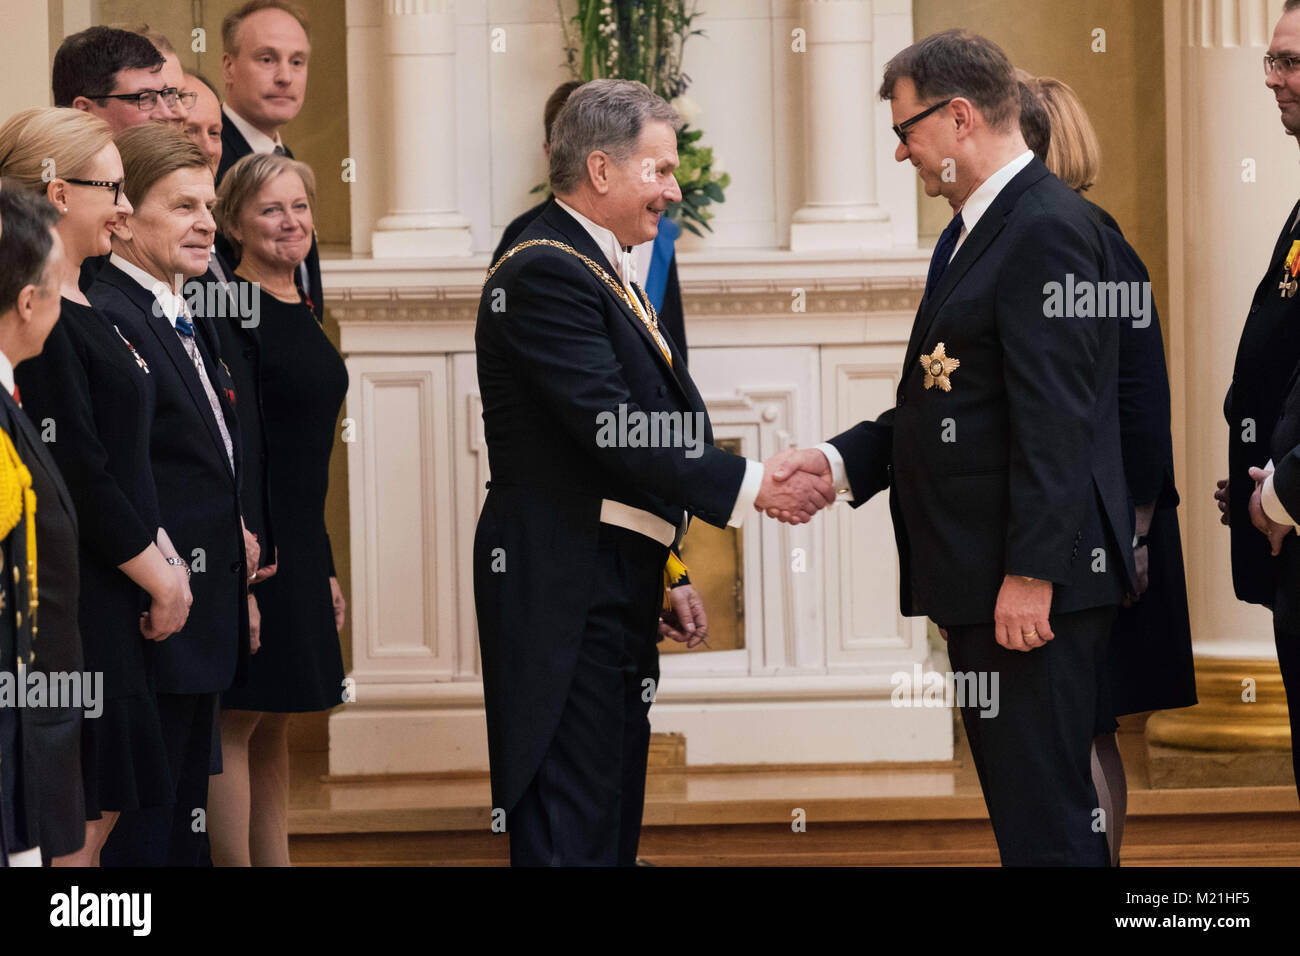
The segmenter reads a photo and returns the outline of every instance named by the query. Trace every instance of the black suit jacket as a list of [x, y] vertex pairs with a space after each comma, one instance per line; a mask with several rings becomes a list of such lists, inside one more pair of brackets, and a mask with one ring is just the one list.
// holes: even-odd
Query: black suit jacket
[[[1131, 548], [1132, 526], [1121, 456], [1117, 398], [1118, 350], [1115, 318], [1046, 318], [1046, 283], [1099, 282], [1110, 270], [1102, 230], [1085, 203], [1035, 159], [1004, 187], [960, 247], [933, 292], [922, 300], [912, 331], [893, 409], [830, 440], [844, 460], [856, 507], [887, 486], [900, 560], [900, 603], [905, 615], [928, 615], [943, 627], [992, 623], [998, 593], [1006, 574], [1052, 581], [1054, 614], [1117, 603], [1134, 577]], [[932, 354], [939, 343], [962, 364], [951, 374], [951, 391], [923, 387], [922, 356]]]
[[219, 401], [234, 447], [235, 467], [233, 473], [197, 371], [169, 320], [156, 312], [153, 294], [110, 263], [103, 270], [87, 296], [102, 315], [119, 326], [148, 364], [155, 381], [157, 401], [151, 436], [151, 452], [162, 522], [181, 557], [198, 567], [189, 579], [194, 601], [185, 627], [155, 649], [159, 693], [194, 694], [223, 691], [241, 676], [247, 657], [248, 625], [239, 482], [241, 447], [239, 424], [228, 397], [235, 387], [216, 355], [215, 336], [202, 316], [195, 319], [196, 341]]
[[[658, 314], [660, 327], [672, 340], [682, 357], [682, 361], [688, 363], [688, 349], [676, 258], [675, 253], [670, 261], [662, 308]], [[492, 257], [493, 264], [497, 263], [504, 254], [515, 242], [526, 228], [545, 210], [554, 205], [552, 196], [513, 219], [506, 227]]]
[[[269, 496], [264, 411], [262, 406], [260, 316], [247, 315], [242, 311], [246, 305], [258, 302], [258, 293], [250, 284], [232, 273], [228, 277], [233, 299], [214, 299], [218, 306], [218, 314], [203, 317], [202, 328], [212, 332], [218, 358], [233, 383], [232, 405], [239, 419], [241, 455], [240, 495], [245, 523], [249, 531], [257, 535], [260, 547], [260, 566], [271, 565], [275, 559], [274, 527]], [[205, 289], [218, 282], [216, 277], [210, 270], [202, 279]]]
[[1248, 469], [1266, 465], [1275, 443], [1273, 433], [1287, 397], [1292, 374], [1300, 358], [1300, 296], [1282, 298], [1278, 289], [1287, 250], [1300, 233], [1290, 227], [1300, 203], [1290, 212], [1277, 241], [1266, 270], [1256, 290], [1242, 332], [1235, 361], [1232, 382], [1223, 405], [1229, 429], [1229, 467], [1231, 558], [1234, 589], [1238, 599], [1256, 604], [1273, 605], [1280, 563], [1271, 556], [1268, 540], [1251, 525], [1248, 506], [1254, 487]]
[[[596, 555], [602, 499], [611, 499], [651, 512], [677, 527], [687, 512], [721, 528], [728, 522], [747, 467], [742, 459], [713, 447], [705, 406], [676, 349], [670, 345], [671, 367], [632, 308], [582, 261], [563, 250], [542, 246], [522, 249], [502, 262], [484, 285], [476, 329], [477, 366], [491, 479], [474, 544], [475, 587], [495, 806], [511, 810], [532, 778], [559, 719], [574, 667], [590, 599], [587, 587]], [[629, 447], [606, 441], [599, 432], [602, 416], [617, 415], [621, 405], [627, 412], [692, 413], [704, 427], [698, 454], [682, 447]], [[599, 248], [579, 223], [556, 205], [549, 207], [519, 237], [521, 242], [539, 238], [566, 244], [595, 262], [617, 287], [618, 281]]]
[[[26, 646], [28, 670], [48, 673], [80, 673], [84, 668], [78, 616], [79, 598], [78, 521], [74, 505], [58, 470], [34, 427], [9, 394], [0, 387], [0, 427], [9, 434], [22, 461], [30, 470], [36, 499], [39, 611], [34, 622], [26, 612], [26, 542], [2, 572], [11, 586], [15, 569], [22, 581], [18, 594], [10, 593], [5, 615], [21, 610], [24, 619], [18, 624], [19, 650]], [[41, 707], [21, 712], [22, 772], [26, 789], [28, 825], [46, 859], [77, 851], [84, 843], [85, 806], [81, 777], [81, 708]]]
[[[1274, 462], [1273, 487], [1282, 506], [1293, 519], [1300, 520], [1300, 363], [1287, 381], [1287, 392], [1280, 415], [1272, 431], [1268, 451]], [[1270, 556], [1270, 577], [1275, 583], [1275, 593], [1268, 602], [1274, 611], [1275, 630], [1286, 635], [1300, 633], [1300, 536], [1294, 533], [1284, 537], [1280, 554], [1276, 557]], [[1263, 535], [1248, 524], [1249, 529], [1262, 539]]]
[[[214, 182], [219, 186], [227, 171], [239, 160], [253, 152], [245, 138], [223, 113], [222, 140], [223, 150]], [[309, 288], [305, 289], [314, 313], [319, 321], [323, 319], [323, 290], [316, 237], [313, 233], [312, 243], [305, 262], [307, 270]], [[240, 258], [225, 238], [218, 233], [215, 243], [218, 252], [231, 267], [228, 278], [233, 275], [233, 267], [237, 266]], [[292, 159], [293, 155], [286, 144], [284, 148], [285, 155]], [[301, 278], [295, 269], [296, 282]]]

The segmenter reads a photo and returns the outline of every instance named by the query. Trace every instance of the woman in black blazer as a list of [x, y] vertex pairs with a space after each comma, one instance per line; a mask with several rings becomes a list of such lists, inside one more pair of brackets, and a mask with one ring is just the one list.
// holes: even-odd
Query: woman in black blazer
[[262, 623], [259, 654], [250, 659], [246, 681], [222, 695], [222, 774], [211, 779], [209, 804], [214, 865], [288, 865], [288, 714], [328, 709], [341, 701], [343, 671], [338, 636], [345, 612], [324, 520], [329, 462], [348, 379], [344, 364], [294, 283], [295, 272], [312, 245], [314, 181], [310, 168], [286, 156], [256, 153], [237, 162], [221, 182], [215, 214], [218, 226], [240, 255], [234, 300], [258, 303], [255, 323], [241, 322], [240, 335], [256, 340], [231, 357], [238, 366], [256, 357], [259, 395], [244, 402], [245, 417], [263, 413], [268, 508], [274, 524], [276, 574], [254, 587]]
[[[1106, 824], [1113, 865], [1118, 864], [1126, 812], [1126, 779], [1115, 736], [1118, 716], [1197, 704], [1186, 585], [1177, 514], [1179, 499], [1174, 482], [1169, 385], [1159, 320], [1152, 297], [1148, 315], [1120, 320], [1119, 391], [1122, 454], [1137, 534], [1133, 543], [1140, 593], [1129, 595], [1115, 622], [1107, 652], [1105, 698], [1100, 702], [1094, 747], [1094, 777], [1101, 805], [1108, 813]], [[1026, 140], [1053, 173], [1081, 194], [1096, 180], [1100, 162], [1096, 135], [1080, 100], [1068, 85], [1049, 77], [1034, 78], [1021, 73], [1022, 127]], [[1114, 280], [1150, 289], [1149, 272], [1112, 217], [1099, 206], [1089, 203], [1103, 230], [1113, 262]]]
[[[62, 286], [62, 311], [41, 355], [22, 364], [15, 377], [24, 407], [62, 473], [79, 516], [80, 595], [78, 614], [87, 672], [104, 674], [103, 715], [82, 722], [82, 756], [87, 836], [82, 850], [54, 861], [69, 865], [98, 865], [100, 851], [121, 812], [165, 805], [170, 799], [170, 779], [151, 679], [150, 642], [162, 641], [185, 625], [190, 601], [187, 572], [161, 525], [150, 461], [149, 439], [154, 403], [152, 378], [125, 335], [91, 306], [75, 280], [83, 259], [110, 251], [110, 232], [131, 207], [121, 189], [122, 163], [107, 124], [81, 111], [42, 108], [16, 115], [0, 131], [0, 175], [46, 196], [60, 214], [58, 229], [69, 268]], [[44, 181], [47, 158], [52, 158], [60, 178]]]

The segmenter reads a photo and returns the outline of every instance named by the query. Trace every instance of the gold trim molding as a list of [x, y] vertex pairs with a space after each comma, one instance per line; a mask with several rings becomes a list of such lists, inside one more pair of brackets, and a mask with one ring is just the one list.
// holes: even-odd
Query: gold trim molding
[[1288, 751], [1291, 745], [1287, 702], [1278, 663], [1275, 659], [1240, 658], [1235, 659], [1197, 657], [1194, 661], [1199, 702], [1195, 707], [1155, 712], [1146, 723], [1146, 736], [1149, 744], [1186, 749], [1217, 751]]

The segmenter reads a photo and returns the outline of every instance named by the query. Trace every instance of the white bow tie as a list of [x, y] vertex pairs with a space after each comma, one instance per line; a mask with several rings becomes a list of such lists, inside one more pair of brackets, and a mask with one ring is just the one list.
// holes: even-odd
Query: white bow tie
[[634, 256], [631, 250], [619, 246], [618, 253], [617, 268], [620, 280], [626, 285], [630, 286], [637, 281]]

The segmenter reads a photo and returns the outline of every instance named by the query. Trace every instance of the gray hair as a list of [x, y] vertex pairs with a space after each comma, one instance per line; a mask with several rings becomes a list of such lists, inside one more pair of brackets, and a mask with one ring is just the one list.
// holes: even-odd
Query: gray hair
[[647, 123], [665, 122], [676, 131], [681, 129], [682, 121], [671, 105], [639, 82], [616, 79], [597, 79], [584, 84], [572, 93], [557, 117], [551, 132], [549, 178], [552, 191], [557, 194], [572, 193], [587, 176], [587, 158], [593, 151], [605, 151], [617, 164], [625, 161], [631, 154]]

